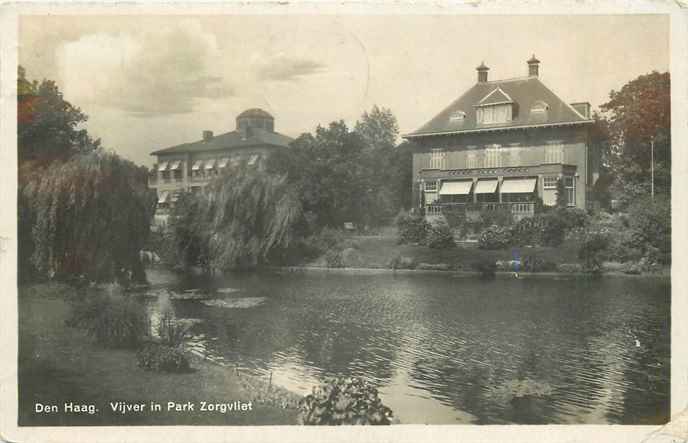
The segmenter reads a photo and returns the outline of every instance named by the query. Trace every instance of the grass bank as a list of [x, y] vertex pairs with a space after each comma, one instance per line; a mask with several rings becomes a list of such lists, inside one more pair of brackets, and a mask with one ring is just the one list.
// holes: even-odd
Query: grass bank
[[[64, 326], [70, 312], [69, 299], [73, 290], [68, 286], [56, 284], [42, 284], [19, 288], [19, 381], [19, 424], [27, 426], [84, 425], [275, 425], [296, 423], [297, 412], [294, 407], [295, 396], [262, 380], [198, 358], [192, 360], [192, 371], [180, 374], [160, 373], [145, 371], [136, 365], [135, 351], [106, 349], [95, 343], [80, 330]], [[96, 414], [35, 413], [35, 403], [58, 405], [61, 412], [65, 401], [77, 404], [94, 404], [98, 410]], [[122, 414], [112, 411], [109, 402], [148, 403], [152, 401], [163, 404], [163, 411]], [[252, 410], [241, 412], [205, 412], [198, 410], [202, 401], [211, 403], [252, 402]], [[196, 405], [193, 411], [176, 412], [165, 410], [168, 401], [183, 403], [190, 402]]]

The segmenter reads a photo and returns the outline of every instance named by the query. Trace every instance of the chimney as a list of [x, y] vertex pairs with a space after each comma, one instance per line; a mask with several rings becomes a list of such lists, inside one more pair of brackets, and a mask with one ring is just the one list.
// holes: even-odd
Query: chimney
[[208, 130], [204, 130], [202, 133], [203, 142], [204, 141], [208, 141], [213, 138], [213, 131]]
[[478, 82], [480, 83], [487, 82], [488, 80], [488, 74], [489, 68], [485, 65], [483, 61], [476, 69], [478, 73]]
[[540, 61], [536, 58], [534, 54], [533, 54], [531, 58], [527, 61], [528, 67], [528, 73], [529, 77], [538, 77], [539, 75], [539, 65]]

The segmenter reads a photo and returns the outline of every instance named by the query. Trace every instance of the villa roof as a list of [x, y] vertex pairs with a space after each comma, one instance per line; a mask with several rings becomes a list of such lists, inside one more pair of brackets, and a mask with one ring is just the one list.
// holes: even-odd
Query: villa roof
[[257, 146], [264, 146], [287, 147], [293, 139], [285, 135], [260, 128], [251, 128], [250, 133], [246, 136], [237, 131], [233, 131], [214, 136], [207, 140], [202, 140], [178, 145], [155, 151], [150, 155], [157, 155], [183, 153], [190, 153], [233, 149]]
[[[484, 130], [505, 129], [533, 126], [545, 126], [561, 124], [574, 124], [591, 122], [553, 92], [535, 76], [520, 78], [482, 82], [478, 82], [428, 122], [417, 130], [404, 136], [411, 138], [429, 135], [452, 134], [466, 132], [475, 132]], [[477, 107], [498, 103], [514, 103], [514, 109], [512, 120], [503, 123], [491, 124], [482, 124], [477, 122]], [[545, 117], [541, 114], [531, 115], [530, 109], [538, 102], [544, 102], [548, 108]], [[465, 114], [464, 118], [454, 118], [461, 113]]]

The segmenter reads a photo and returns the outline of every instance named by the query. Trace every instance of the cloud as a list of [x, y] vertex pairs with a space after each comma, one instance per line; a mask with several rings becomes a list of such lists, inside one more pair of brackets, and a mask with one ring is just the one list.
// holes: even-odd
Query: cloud
[[234, 95], [234, 88], [217, 70], [222, 68], [216, 64], [221, 57], [213, 34], [204, 33], [197, 22], [191, 21], [139, 34], [91, 34], [63, 46], [58, 57], [65, 85], [70, 85], [70, 98], [78, 103], [91, 102], [97, 105], [119, 109], [134, 115], [141, 116], [187, 113], [192, 111], [199, 100], [206, 99], [215, 100]]
[[324, 64], [315, 61], [300, 57], [295, 57], [291, 58], [282, 53], [267, 60], [256, 62], [258, 79], [269, 81], [293, 81], [305, 76], [319, 73], [325, 68]]

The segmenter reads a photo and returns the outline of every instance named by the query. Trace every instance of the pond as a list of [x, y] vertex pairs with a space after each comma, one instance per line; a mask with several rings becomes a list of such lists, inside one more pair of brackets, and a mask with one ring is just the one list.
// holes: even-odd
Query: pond
[[[654, 424], [666, 422], [669, 414], [670, 339], [670, 283], [668, 279], [611, 277], [597, 278], [500, 278], [490, 281], [447, 274], [261, 273], [230, 274], [219, 278], [181, 277], [153, 269], [148, 275], [157, 291], [172, 293], [171, 305], [178, 318], [193, 319], [193, 341], [200, 352], [259, 376], [272, 377], [272, 382], [304, 395], [326, 375], [356, 375], [377, 385], [384, 403], [391, 407], [402, 423], [463, 424], [539, 423], [589, 423]], [[211, 291], [205, 300], [178, 296], [197, 292]], [[154, 314], [160, 303], [153, 300], [150, 308]]]

